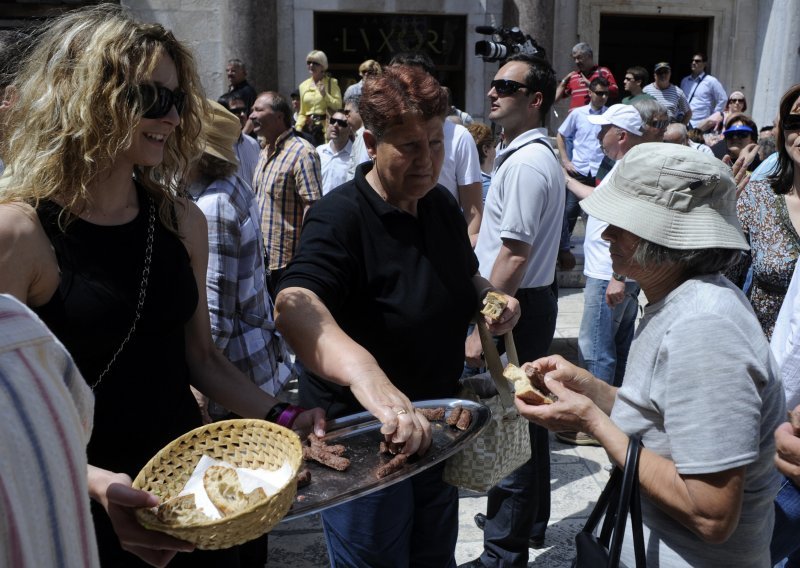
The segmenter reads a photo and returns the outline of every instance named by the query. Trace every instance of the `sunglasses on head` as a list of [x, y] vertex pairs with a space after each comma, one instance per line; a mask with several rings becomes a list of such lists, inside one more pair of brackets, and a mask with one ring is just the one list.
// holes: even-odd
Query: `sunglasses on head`
[[173, 91], [163, 86], [155, 85], [144, 85], [139, 88], [142, 100], [143, 118], [156, 119], [166, 116], [174, 106], [178, 114], [181, 114], [185, 104], [185, 93], [179, 90]]
[[347, 120], [343, 119], [339, 119], [331, 118], [330, 120], [330, 124], [334, 124], [339, 126], [342, 127], [346, 127], [349, 125], [348, 124]]
[[791, 131], [800, 129], [800, 114], [790, 114], [785, 116], [781, 123], [782, 129], [785, 131]]
[[657, 129], [666, 129], [669, 124], [669, 120], [668, 119], [665, 119], [661, 120], [652, 120], [647, 124]]
[[525, 84], [511, 80], [493, 80], [491, 83], [491, 88], [493, 88], [499, 96], [508, 96], [517, 92], [518, 90], [523, 89], [529, 90]]

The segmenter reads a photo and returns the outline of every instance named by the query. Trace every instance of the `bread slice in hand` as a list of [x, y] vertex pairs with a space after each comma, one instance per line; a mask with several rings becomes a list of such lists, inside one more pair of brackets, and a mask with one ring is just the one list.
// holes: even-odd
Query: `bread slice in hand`
[[512, 383], [516, 396], [528, 404], [533, 405], [551, 404], [555, 402], [556, 398], [553, 394], [546, 394], [532, 384], [531, 380], [535, 375], [540, 374], [532, 365], [526, 364], [521, 368], [509, 363], [504, 370], [503, 375], [508, 381]]
[[480, 312], [493, 322], [497, 322], [500, 316], [507, 305], [507, 300], [505, 295], [495, 291], [489, 291], [483, 299], [484, 306]]
[[206, 492], [210, 500], [223, 516], [228, 516], [244, 510], [260, 499], [265, 499], [266, 495], [263, 490], [259, 488], [247, 495], [243, 491], [236, 470], [232, 468], [221, 466], [211, 466], [206, 470], [203, 481]]

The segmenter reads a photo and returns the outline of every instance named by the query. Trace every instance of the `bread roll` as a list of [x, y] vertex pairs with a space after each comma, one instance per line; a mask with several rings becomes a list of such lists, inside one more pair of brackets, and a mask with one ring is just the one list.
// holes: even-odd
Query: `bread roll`
[[268, 497], [262, 488], [257, 488], [248, 494], [244, 493], [235, 469], [222, 466], [211, 466], [205, 471], [203, 484], [210, 501], [220, 512], [224, 516], [232, 515], [248, 508], [252, 505]]
[[528, 404], [533, 405], [551, 404], [555, 402], [555, 397], [551, 394], [546, 394], [532, 384], [531, 378], [539, 373], [530, 365], [525, 365], [521, 368], [509, 363], [504, 370], [503, 375], [508, 381], [512, 383], [516, 396]]
[[188, 494], [170, 499], [160, 504], [157, 509], [156, 516], [160, 521], [166, 524], [185, 526], [189, 526], [208, 522], [212, 520], [196, 507], [194, 494]]
[[483, 299], [484, 306], [480, 312], [493, 322], [497, 321], [507, 305], [507, 301], [506, 296], [501, 293], [494, 291], [489, 291]]

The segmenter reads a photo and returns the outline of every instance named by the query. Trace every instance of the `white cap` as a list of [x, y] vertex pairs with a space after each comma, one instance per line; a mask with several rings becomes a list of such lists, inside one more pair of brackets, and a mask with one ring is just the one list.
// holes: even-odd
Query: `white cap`
[[613, 125], [623, 129], [635, 135], [642, 135], [642, 127], [643, 125], [640, 113], [634, 106], [625, 104], [615, 104], [610, 107], [601, 115], [588, 115], [588, 119], [592, 124], [601, 125]]

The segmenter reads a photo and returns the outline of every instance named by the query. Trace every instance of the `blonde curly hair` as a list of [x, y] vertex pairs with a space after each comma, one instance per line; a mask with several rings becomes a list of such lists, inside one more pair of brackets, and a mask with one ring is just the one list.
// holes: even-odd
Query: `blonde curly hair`
[[187, 94], [179, 125], [166, 142], [163, 161], [158, 166], [134, 167], [135, 178], [157, 202], [162, 224], [176, 232], [172, 206], [183, 189], [182, 184], [191, 162], [202, 153], [201, 119], [205, 111], [205, 103], [193, 56], [171, 33], [160, 25], [136, 22], [122, 7], [108, 4], [72, 11], [51, 21], [38, 33], [32, 49], [13, 83], [16, 94], [15, 102], [3, 118], [6, 137], [0, 151], [8, 165], [0, 202], [24, 201], [36, 206], [40, 200], [56, 198], [63, 206], [66, 217], [63, 227], [91, 201], [88, 189], [113, 164], [119, 153], [130, 147], [133, 135], [145, 110], [139, 86], [147, 83], [161, 56], [169, 55], [177, 68], [179, 88]]

